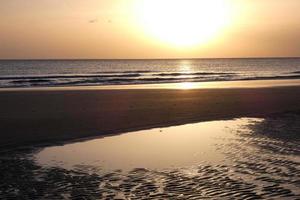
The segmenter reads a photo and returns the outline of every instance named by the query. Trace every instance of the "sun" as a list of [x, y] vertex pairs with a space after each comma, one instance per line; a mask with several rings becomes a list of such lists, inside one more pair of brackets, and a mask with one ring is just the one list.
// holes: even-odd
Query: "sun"
[[138, 0], [136, 4], [136, 10], [138, 22], [146, 34], [154, 38], [163, 42], [177, 46], [193, 46], [205, 43], [216, 37], [227, 25], [229, 20], [229, 8], [225, 0]]

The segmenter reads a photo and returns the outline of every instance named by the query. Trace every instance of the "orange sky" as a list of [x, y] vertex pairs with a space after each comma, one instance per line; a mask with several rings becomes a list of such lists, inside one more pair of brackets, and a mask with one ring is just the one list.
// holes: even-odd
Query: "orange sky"
[[[27, 0], [11, 0], [0, 2], [0, 59], [16, 58], [21, 59], [72, 58], [143, 58], [220, 57], [237, 57], [300, 56], [300, 45], [299, 41], [300, 31], [300, 0], [223, 0], [229, 8], [230, 21], [218, 32], [217, 36], [203, 43], [187, 47], [178, 47], [167, 42], [162, 41], [151, 35], [138, 24], [139, 18], [137, 3], [142, 0]], [[172, 12], [179, 12], [171, 7], [164, 8], [166, 16]], [[164, 35], [173, 36], [172, 31], [164, 32]], [[178, 32], [183, 24], [178, 23]], [[173, 0], [178, 1], [189, 2], [189, 0]], [[217, 12], [212, 8], [210, 13]], [[198, 22], [194, 19], [193, 24]], [[198, 0], [204, 2], [209, 0]]]

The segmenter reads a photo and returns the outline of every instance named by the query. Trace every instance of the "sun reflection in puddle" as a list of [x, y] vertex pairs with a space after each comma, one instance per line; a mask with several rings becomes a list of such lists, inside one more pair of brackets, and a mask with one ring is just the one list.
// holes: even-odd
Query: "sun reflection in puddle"
[[237, 130], [241, 127], [261, 120], [259, 119], [242, 118], [242, 119], [223, 121], [204, 122], [200, 123], [192, 124], [133, 132], [115, 136], [107, 137], [81, 142], [69, 144], [62, 146], [47, 147], [36, 154], [34, 157], [38, 164], [46, 166], [56, 166], [69, 169], [79, 165], [85, 165], [99, 167], [105, 170], [117, 170], [115, 169], [129, 170], [135, 168], [141, 168], [158, 169], [182, 167], [200, 164], [201, 163], [209, 163], [222, 164], [226, 163], [226, 159], [222, 152], [218, 150], [218, 146], [227, 144], [232, 139], [236, 139], [237, 134], [232, 134], [231, 130]]

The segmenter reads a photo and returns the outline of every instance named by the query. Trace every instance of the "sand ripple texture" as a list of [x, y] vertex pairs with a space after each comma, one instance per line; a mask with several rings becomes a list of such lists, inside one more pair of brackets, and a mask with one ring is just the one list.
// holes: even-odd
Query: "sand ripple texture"
[[300, 149], [300, 114], [285, 114], [280, 116], [267, 118], [261, 122], [252, 124], [246, 129], [242, 128], [237, 132], [229, 129], [228, 131], [241, 136], [231, 140], [229, 145], [224, 145], [220, 142], [216, 147], [225, 154], [230, 162], [217, 165], [207, 163], [196, 166], [158, 171], [141, 168], [137, 168], [127, 172], [119, 170], [105, 173], [98, 169], [91, 166], [78, 166], [72, 170], [57, 168], [47, 168], [36, 165], [30, 158], [26, 159], [19, 153], [1, 155], [0, 163], [0, 199], [119, 199], [300, 199], [300, 161], [299, 157]]

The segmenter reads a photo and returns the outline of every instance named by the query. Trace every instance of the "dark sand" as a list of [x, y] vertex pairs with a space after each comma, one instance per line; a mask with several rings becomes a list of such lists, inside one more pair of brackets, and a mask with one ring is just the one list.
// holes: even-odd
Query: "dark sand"
[[[222, 159], [217, 162], [201, 162], [195, 165], [161, 169], [142, 168], [138, 165], [128, 171], [112, 169], [103, 171], [103, 168], [96, 165], [83, 162], [70, 168], [64, 168], [61, 162], [56, 165], [41, 165], [34, 159], [35, 149], [32, 157], [30, 151], [8, 152], [0, 155], [0, 199], [117, 199], [121, 200], [132, 199], [223, 199], [229, 200], [234, 199], [274, 199], [294, 200], [300, 198], [300, 140], [299, 134], [300, 127], [298, 123], [300, 119], [299, 113], [287, 113], [269, 117], [262, 120], [249, 119], [237, 126], [228, 121], [222, 121], [226, 127], [223, 131], [225, 137], [214, 135], [214, 146], [218, 152], [222, 153], [226, 162]], [[61, 154], [67, 157], [73, 155], [67, 155], [61, 150]], [[74, 151], [74, 156], [81, 156]], [[183, 156], [177, 152], [176, 156]], [[148, 158], [154, 162], [156, 159]], [[83, 156], [89, 157], [90, 153]], [[200, 133], [202, 128], [198, 126]], [[113, 155], [111, 159], [117, 159]], [[185, 131], [179, 134], [186, 134]], [[39, 147], [36, 152], [40, 152]], [[203, 161], [208, 161], [205, 157]]]
[[94, 136], [100, 136], [119, 133], [147, 128], [177, 125], [194, 122], [242, 117], [262, 117], [278, 113], [300, 110], [300, 86], [287, 87], [224, 89], [201, 89], [189, 90], [155, 89], [111, 90], [101, 90], [97, 89], [85, 90], [81, 88], [73, 90], [56, 89], [0, 91], [0, 148], [6, 149], [23, 145], [40, 144], [57, 141], [65, 141]]

